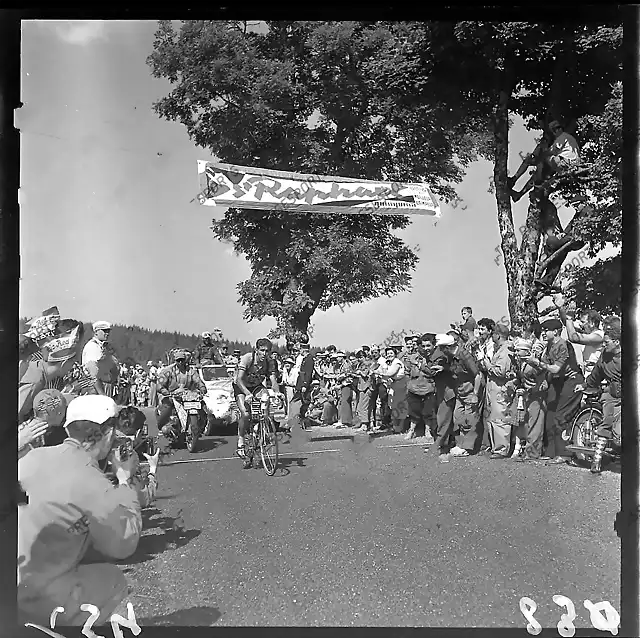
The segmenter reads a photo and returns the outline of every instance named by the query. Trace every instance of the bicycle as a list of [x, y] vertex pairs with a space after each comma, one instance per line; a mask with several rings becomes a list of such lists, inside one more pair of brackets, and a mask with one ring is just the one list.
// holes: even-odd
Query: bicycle
[[278, 458], [278, 439], [275, 425], [271, 416], [271, 400], [276, 394], [271, 390], [264, 389], [251, 396], [249, 408], [249, 427], [245, 439], [245, 457], [244, 468], [249, 470], [253, 465], [253, 459], [259, 447], [264, 472], [269, 476], [273, 476], [277, 468]]
[[[597, 441], [597, 430], [601, 426], [604, 416], [601, 407], [600, 399], [602, 392], [601, 388], [583, 389], [584, 400], [585, 405], [576, 416], [573, 421], [570, 433], [567, 439], [571, 443], [565, 448], [571, 452], [576, 460], [580, 462], [590, 462], [591, 457]], [[581, 448], [588, 448], [589, 452], [585, 453]]]

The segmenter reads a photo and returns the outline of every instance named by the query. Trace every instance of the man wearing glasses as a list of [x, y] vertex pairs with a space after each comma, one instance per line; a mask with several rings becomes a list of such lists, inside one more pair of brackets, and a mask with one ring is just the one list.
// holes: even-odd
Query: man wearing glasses
[[93, 381], [95, 393], [113, 398], [115, 383], [119, 370], [119, 365], [112, 348], [108, 342], [111, 330], [111, 323], [104, 321], [97, 321], [92, 325], [94, 336], [86, 344], [82, 353], [82, 365]]

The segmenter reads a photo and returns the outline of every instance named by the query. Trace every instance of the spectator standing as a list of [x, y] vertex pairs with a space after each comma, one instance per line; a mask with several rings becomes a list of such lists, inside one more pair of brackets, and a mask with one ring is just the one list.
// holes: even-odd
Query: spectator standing
[[119, 363], [109, 342], [112, 327], [108, 321], [97, 321], [92, 326], [94, 335], [86, 344], [82, 353], [82, 363], [87, 373], [94, 381], [94, 386], [97, 394], [113, 397], [117, 386]]
[[435, 417], [435, 376], [428, 362], [428, 358], [434, 350], [435, 334], [424, 334], [421, 338], [417, 351], [408, 357], [407, 406], [411, 422], [409, 431], [406, 439], [412, 439], [419, 428], [424, 427], [427, 446], [433, 443], [433, 435], [436, 431], [437, 425]]
[[[370, 422], [372, 427], [377, 431], [391, 427], [391, 411], [389, 407], [389, 398], [387, 388], [380, 374], [385, 371], [387, 366], [386, 359], [381, 353], [379, 345], [371, 345], [372, 375], [372, 390], [370, 402]], [[376, 412], [379, 404], [380, 411]]]
[[371, 360], [366, 357], [365, 351], [361, 349], [356, 354], [357, 363], [354, 369], [354, 379], [357, 389], [357, 396], [356, 411], [360, 426], [363, 431], [368, 431], [370, 426], [370, 408], [372, 391], [371, 364]]
[[584, 378], [577, 362], [575, 352], [572, 345], [560, 337], [563, 328], [561, 320], [555, 319], [550, 319], [542, 323], [542, 328], [546, 338], [546, 348], [541, 359], [533, 356], [527, 361], [533, 366], [547, 373], [547, 382], [549, 386], [549, 392], [547, 401], [548, 411], [546, 422], [547, 444], [545, 456], [549, 458], [548, 464], [558, 464], [563, 463], [567, 460], [566, 445], [563, 435], [570, 428], [572, 421], [580, 407], [581, 395], [575, 391], [576, 386], [584, 384]]
[[157, 378], [158, 370], [152, 361], [148, 361], [149, 395], [149, 407], [153, 408], [157, 407]]
[[298, 424], [302, 429], [306, 429], [305, 420], [306, 414], [310, 404], [311, 383], [313, 379], [314, 367], [313, 357], [310, 353], [310, 348], [308, 343], [302, 343], [300, 346], [300, 352], [303, 357], [296, 380], [296, 384], [292, 399], [289, 415], [289, 429], [292, 429], [293, 425]]
[[492, 450], [491, 459], [507, 459], [511, 451], [511, 440], [513, 420], [509, 413], [514, 397], [516, 373], [517, 368], [508, 344], [509, 328], [503, 324], [496, 324], [493, 335], [494, 347], [494, 353], [491, 359], [485, 358], [479, 363], [487, 375], [486, 397], [488, 410], [488, 416], [486, 424], [490, 431], [490, 438], [492, 442]]
[[335, 353], [336, 361], [336, 376], [337, 390], [339, 398], [338, 407], [338, 422], [334, 425], [338, 428], [353, 426], [353, 371], [351, 363], [347, 360], [344, 352], [340, 351]]
[[[494, 320], [489, 318], [483, 317], [478, 322], [477, 332], [478, 336], [471, 340], [469, 344], [470, 351], [474, 354], [477, 362], [485, 360], [491, 361], [494, 351], [493, 332], [496, 324]], [[493, 448], [492, 434], [488, 425], [489, 408], [486, 396], [486, 389], [487, 375], [484, 369], [480, 366], [481, 374], [478, 398], [479, 404], [480, 422], [483, 432], [483, 436], [481, 450], [491, 451]]]
[[399, 357], [401, 346], [388, 346], [385, 350], [385, 368], [378, 373], [385, 383], [388, 389], [389, 405], [391, 413], [391, 424], [394, 432], [401, 433], [408, 412], [406, 399], [407, 387], [407, 381], [404, 364]]
[[600, 356], [604, 340], [604, 332], [602, 328], [602, 317], [596, 310], [589, 310], [580, 314], [580, 323], [573, 321], [568, 315], [562, 295], [554, 295], [554, 302], [559, 312], [559, 317], [566, 329], [567, 339], [570, 343], [584, 346], [582, 353], [583, 363], [583, 375], [587, 378], [595, 366]]
[[[602, 470], [601, 464], [603, 454], [608, 443], [612, 440], [621, 445], [622, 378], [621, 367], [621, 321], [616, 317], [610, 317], [604, 323], [604, 346], [602, 354], [585, 383], [587, 388], [598, 388], [603, 381], [607, 381], [607, 388], [602, 396], [603, 414], [603, 421], [597, 432], [598, 438], [595, 452], [591, 467], [591, 472], [598, 475]], [[574, 391], [579, 392], [582, 388], [577, 385]]]
[[528, 363], [528, 359], [533, 356], [539, 359], [544, 348], [544, 344], [540, 340], [542, 328], [539, 323], [535, 322], [525, 330], [524, 338], [516, 341], [515, 345], [517, 355], [520, 361], [520, 383], [525, 392], [524, 396], [525, 416], [525, 444], [523, 454], [515, 459], [522, 462], [531, 461], [540, 461], [542, 454], [543, 438], [547, 413], [548, 384], [546, 380], [546, 372]]
[[474, 334], [477, 327], [476, 321], [472, 315], [473, 312], [471, 307], [467, 306], [461, 309], [461, 313], [462, 321], [459, 327], [460, 331], [464, 334], [464, 340], [468, 341], [474, 338]]
[[284, 392], [286, 403], [286, 410], [287, 418], [289, 415], [289, 410], [293, 396], [295, 385], [292, 381], [292, 370], [295, 362], [291, 357], [287, 357], [284, 361], [281, 382], [281, 386]]

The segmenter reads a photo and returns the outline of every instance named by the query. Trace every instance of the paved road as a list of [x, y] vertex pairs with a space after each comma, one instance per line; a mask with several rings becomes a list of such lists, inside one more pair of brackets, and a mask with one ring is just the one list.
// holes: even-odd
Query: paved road
[[567, 596], [575, 603], [578, 628], [592, 627], [583, 600], [608, 601], [619, 611], [620, 545], [612, 524], [619, 507], [620, 474], [608, 472], [597, 478], [585, 470], [561, 466], [543, 467], [472, 457], [439, 464], [435, 455], [397, 436], [370, 438], [324, 427], [308, 432], [297, 432], [281, 441], [281, 469], [271, 479], [260, 469], [244, 470], [234, 457], [235, 437], [221, 433], [203, 439], [200, 453], [176, 452], [159, 471], [158, 501], [145, 512], [145, 531], [136, 554], [122, 564], [133, 585], [132, 599], [140, 625], [212, 625], [504, 627], [524, 628], [527, 623], [519, 608], [520, 597], [527, 596], [537, 603], [536, 619], [545, 627], [555, 627], [565, 610], [552, 603], [554, 594]]

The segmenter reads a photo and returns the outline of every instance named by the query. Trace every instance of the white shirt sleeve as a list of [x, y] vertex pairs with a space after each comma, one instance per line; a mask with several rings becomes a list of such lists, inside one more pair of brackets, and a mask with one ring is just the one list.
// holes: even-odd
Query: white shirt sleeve
[[82, 364], [84, 365], [91, 361], [99, 361], [104, 355], [103, 349], [95, 340], [90, 340], [84, 347], [82, 354]]

